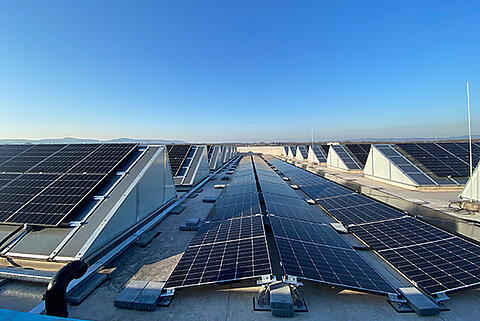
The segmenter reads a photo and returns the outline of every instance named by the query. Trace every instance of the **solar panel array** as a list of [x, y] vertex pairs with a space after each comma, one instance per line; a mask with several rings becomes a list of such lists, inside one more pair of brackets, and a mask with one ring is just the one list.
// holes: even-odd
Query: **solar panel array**
[[349, 151], [347, 151], [343, 145], [331, 145], [331, 148], [335, 151], [338, 156], [343, 162], [348, 169], [353, 170], [357, 169], [361, 169], [363, 168], [362, 164], [358, 164], [360, 163], [351, 155]]
[[321, 145], [314, 145], [309, 148], [312, 148], [313, 150], [314, 155], [317, 157], [319, 163], [326, 163], [328, 151], [326, 154], [325, 152]]
[[270, 260], [257, 188], [252, 164], [251, 157], [243, 157], [231, 178], [232, 184], [227, 185], [200, 229], [195, 236], [170, 277], [166, 286], [177, 288], [257, 277], [271, 274]]
[[300, 152], [303, 159], [306, 160], [308, 159], [308, 147], [305, 145], [298, 145], [298, 149]]
[[[469, 177], [469, 148], [468, 143], [456, 143], [406, 143], [396, 144], [396, 146], [415, 159], [419, 163], [439, 177]], [[480, 143], [472, 143], [472, 156], [473, 164], [476, 165], [480, 159]]]
[[[480, 284], [480, 247], [472, 243], [417, 219], [405, 215], [401, 212], [361, 195], [352, 192], [314, 174], [274, 158], [269, 158], [269, 162], [273, 165], [309, 195], [313, 198], [333, 216], [364, 242], [379, 253], [383, 258], [413, 282], [430, 294], [451, 291]], [[335, 197], [332, 192], [338, 193]]]
[[325, 224], [325, 215], [319, 207], [313, 207], [304, 202], [298, 194], [287, 196], [288, 190], [293, 191], [289, 185], [279, 176], [259, 157], [255, 157], [255, 165], [259, 182], [266, 181], [277, 185], [276, 194], [262, 189], [262, 194], [285, 274], [319, 282], [355, 289], [382, 294], [395, 292], [394, 288], [347, 243], [329, 224]]
[[182, 165], [186, 159], [188, 154], [191, 149], [192, 145], [167, 145], [167, 149], [171, 168], [173, 176], [179, 176], [179, 173], [181, 169]]
[[101, 182], [103, 178], [117, 166], [138, 144], [46, 144], [44, 145], [0, 145], [0, 222], [18, 224], [29, 224], [47, 226], [54, 226], [60, 224], [87, 195]]
[[371, 145], [369, 144], [345, 144], [345, 146], [352, 155], [361, 163], [362, 167], [364, 167], [370, 150]]
[[430, 185], [435, 186], [439, 184], [436, 181], [416, 165], [406, 156], [398, 151], [395, 147], [395, 145], [389, 144], [379, 144], [374, 147], [382, 153], [390, 160], [402, 171], [415, 181], [418, 185], [423, 186]]

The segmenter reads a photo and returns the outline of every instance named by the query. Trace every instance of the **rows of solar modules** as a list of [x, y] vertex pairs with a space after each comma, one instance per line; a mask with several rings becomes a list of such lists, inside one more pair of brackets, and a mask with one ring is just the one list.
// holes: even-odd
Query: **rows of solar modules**
[[0, 222], [16, 224], [29, 224], [47, 226], [55, 226], [61, 223], [98, 184], [129, 154], [136, 148], [137, 144], [49, 144], [44, 145], [0, 145]]
[[182, 166], [184, 163], [191, 149], [192, 145], [167, 145], [167, 149], [170, 162], [170, 164], [173, 176], [178, 176]]
[[364, 167], [370, 150], [370, 144], [345, 144], [346, 149], [361, 163], [362, 167]]
[[362, 164], [359, 163], [350, 153], [343, 145], [331, 145], [332, 150], [335, 152], [349, 170], [358, 170], [363, 168]]
[[330, 225], [325, 223], [325, 215], [319, 207], [310, 207], [295, 191], [292, 195], [292, 188], [279, 176], [259, 157], [255, 157], [255, 166], [259, 183], [263, 186], [267, 183], [276, 185], [275, 189], [266, 190], [262, 187], [261, 190], [284, 272], [287, 275], [343, 287], [384, 294], [389, 293], [395, 293], [395, 289], [347, 243], [343, 239]]
[[319, 163], [326, 163], [328, 153], [328, 149], [326, 153], [325, 151], [321, 145], [312, 145], [311, 148]]
[[474, 244], [396, 210], [358, 194], [316, 175], [274, 158], [269, 158], [269, 162], [289, 178], [319, 204], [364, 242], [379, 253], [385, 260], [424, 290], [431, 294], [456, 290], [480, 284], [480, 247]]
[[308, 158], [308, 146], [304, 145], [298, 145], [298, 150], [300, 153], [301, 157], [305, 160], [309, 159]]
[[178, 288], [258, 277], [271, 274], [270, 256], [268, 251], [265, 230], [260, 206], [260, 202], [253, 169], [251, 157], [247, 156], [242, 158], [231, 179], [233, 183], [226, 186], [220, 197], [215, 203], [202, 226], [193, 239], [168, 280], [166, 287]]
[[[456, 143], [408, 143], [396, 144], [400, 149], [415, 159], [419, 163], [439, 177], [469, 177], [469, 147], [468, 143], [454, 142]], [[472, 143], [472, 159], [474, 166], [480, 161], [480, 143]]]

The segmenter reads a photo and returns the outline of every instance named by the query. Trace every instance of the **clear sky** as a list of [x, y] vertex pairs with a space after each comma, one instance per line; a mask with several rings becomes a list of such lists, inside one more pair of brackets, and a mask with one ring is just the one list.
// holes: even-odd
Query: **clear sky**
[[195, 1], [14, 1], [0, 2], [0, 138], [58, 138], [67, 136], [104, 139], [120, 137], [174, 139], [199, 142], [242, 141], [308, 141], [313, 127], [316, 140], [348, 139], [376, 137], [427, 137], [464, 135], [466, 131], [465, 81], [471, 81], [473, 132], [480, 135], [480, 1], [405, 1], [293, 1]]

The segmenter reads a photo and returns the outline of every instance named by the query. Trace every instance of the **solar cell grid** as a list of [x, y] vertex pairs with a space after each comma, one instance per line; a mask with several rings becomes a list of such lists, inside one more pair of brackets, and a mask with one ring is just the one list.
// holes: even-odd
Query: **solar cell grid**
[[21, 173], [26, 172], [32, 167], [49, 156], [61, 149], [65, 147], [66, 145], [57, 144], [59, 145], [36, 145], [26, 150], [20, 147], [21, 152], [4, 162], [0, 166], [0, 172], [4, 172]]
[[326, 155], [324, 151], [320, 145], [313, 145], [313, 152], [317, 158], [320, 163], [325, 163], [326, 161]]
[[[387, 206], [380, 203], [373, 203], [371, 204], [363, 205], [363, 206], [343, 208], [342, 209], [330, 210], [329, 213], [342, 223], [347, 226], [353, 224], [358, 224], [370, 222], [380, 221], [390, 219], [398, 218], [404, 216], [404, 214]], [[321, 200], [318, 204], [322, 205]]]
[[255, 192], [246, 194], [226, 195], [220, 198], [216, 201], [214, 206], [208, 216], [208, 220], [214, 221], [219, 220], [223, 220], [236, 217], [241, 217], [259, 214], [261, 211], [259, 199], [256, 189]]
[[229, 219], [220, 221], [209, 222], [205, 222], [195, 236], [189, 246], [195, 246], [236, 240], [263, 236], [264, 234], [262, 219], [262, 215], [257, 215], [255, 216]]
[[289, 197], [298, 198], [298, 193], [296, 192], [289, 186], [284, 182], [274, 183], [263, 181], [260, 182], [261, 189], [263, 193], [269, 193], [274, 194], [281, 195], [285, 197]]
[[348, 168], [349, 169], [361, 169], [362, 167], [361, 165], [357, 163], [357, 162], [344, 147], [345, 146], [339, 145], [331, 145], [332, 149], [336, 152], [339, 157]]
[[175, 288], [228, 281], [239, 280], [252, 277], [271, 274], [270, 262], [267, 250], [266, 241], [264, 237], [259, 237], [244, 240], [240, 240], [189, 247], [185, 253], [166, 284], [166, 288], [175, 287]]
[[348, 227], [354, 233], [367, 244], [376, 250], [391, 248], [395, 248], [436, 241], [453, 237], [453, 235], [414, 218], [407, 217], [396, 219]]
[[343, 239], [330, 225], [322, 224], [315, 224], [311, 222], [308, 222], [285, 218], [285, 217], [270, 216], [270, 220], [275, 236], [305, 242], [342, 248], [347, 249], [351, 249], [351, 246], [346, 243]]
[[383, 250], [379, 252], [383, 257], [400, 271], [426, 291], [432, 294], [459, 289], [465, 287], [476, 285], [480, 283], [480, 247], [457, 237], [451, 239], [389, 250]]
[[326, 220], [322, 213], [320, 208], [316, 206], [312, 206], [305, 203], [305, 201], [299, 198], [297, 199], [288, 197], [288, 198], [278, 195], [267, 193], [263, 193], [267, 213], [276, 215], [277, 216], [284, 217], [311, 222], [322, 223]]
[[445, 177], [449, 176], [457, 177], [468, 176], [468, 164], [453, 155], [434, 143], [405, 143], [397, 145], [429, 170], [440, 177]]
[[363, 166], [365, 165], [371, 145], [369, 144], [346, 144], [347, 149], [354, 155]]
[[90, 154], [101, 146], [101, 144], [85, 144], [81, 145], [77, 144], [68, 145], [38, 164], [30, 169], [29, 172], [57, 173], [62, 173], [66, 172]]
[[337, 209], [347, 208], [351, 207], [355, 207], [370, 204], [377, 203], [377, 202], [367, 197], [357, 193], [352, 193], [352, 194], [330, 197], [319, 199], [317, 197], [317, 201], [321, 204], [321, 206], [325, 209], [329, 211]]
[[379, 293], [396, 293], [395, 289], [375, 270], [353, 250], [326, 246], [278, 237], [276, 240], [283, 267], [286, 274], [316, 281]]
[[173, 176], [177, 176], [178, 173], [191, 147], [191, 145], [172, 145], [168, 151], [169, 161], [170, 159], [170, 165], [172, 170]]
[[67, 172], [72, 173], [108, 173], [112, 171], [126, 156], [136, 148], [137, 144], [103, 144], [98, 148], [96, 149], [90, 154], [76, 165], [70, 170]]
[[6, 222], [13, 223], [22, 223], [26, 222], [38, 225], [56, 225], [62, 221], [71, 211], [98, 183], [105, 175], [64, 175], [56, 180], [17, 210], [14, 215], [7, 219]]

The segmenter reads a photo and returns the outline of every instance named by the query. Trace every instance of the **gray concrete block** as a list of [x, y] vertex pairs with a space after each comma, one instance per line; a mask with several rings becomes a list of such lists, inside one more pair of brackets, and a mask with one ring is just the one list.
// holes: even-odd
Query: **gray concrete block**
[[184, 206], [179, 205], [177, 206], [170, 211], [171, 214], [179, 215], [185, 208]]
[[204, 197], [202, 201], [205, 203], [215, 203], [217, 199], [218, 198], [212, 197]]
[[161, 232], [157, 231], [148, 231], [137, 237], [139, 238], [135, 241], [135, 245], [137, 245], [143, 247], [144, 247], [150, 243], [153, 239], [154, 238], [158, 236]]
[[397, 289], [403, 296], [406, 300], [409, 306], [414, 309], [417, 314], [421, 316], [429, 316], [438, 315], [440, 311], [439, 306], [422, 293], [415, 287], [405, 287]]
[[114, 302], [114, 305], [119, 308], [134, 309], [134, 302], [146, 286], [148, 282], [146, 281], [139, 281], [133, 280], [135, 281], [131, 281], [117, 297]]
[[270, 288], [270, 304], [272, 315], [278, 317], [294, 317], [294, 305], [292, 299], [291, 291], [289, 285], [284, 283], [278, 283], [276, 284], [272, 284]]
[[191, 218], [186, 220], [180, 224], [179, 229], [182, 231], [197, 231], [200, 227], [202, 224], [201, 218]]
[[79, 286], [75, 287], [72, 291], [68, 292], [66, 299], [68, 303], [74, 305], [78, 305], [99, 286], [109, 278], [108, 274], [94, 273], [83, 283]]
[[143, 290], [135, 300], [134, 305], [134, 310], [153, 311], [157, 307], [163, 288], [166, 282], [148, 282], [148, 283]]
[[186, 225], [189, 226], [196, 226], [201, 222], [201, 218], [197, 217], [195, 218], [190, 218], [186, 220], [185, 221]]

